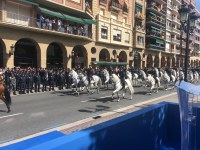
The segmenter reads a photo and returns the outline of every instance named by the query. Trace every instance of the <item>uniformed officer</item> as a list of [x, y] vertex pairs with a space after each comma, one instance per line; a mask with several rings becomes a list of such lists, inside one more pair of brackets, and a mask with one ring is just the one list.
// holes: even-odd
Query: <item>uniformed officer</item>
[[11, 93], [12, 91], [15, 96], [16, 94], [16, 79], [13, 72], [12, 74], [11, 72], [11, 76], [9, 78], [9, 84], [10, 82], [9, 89]]

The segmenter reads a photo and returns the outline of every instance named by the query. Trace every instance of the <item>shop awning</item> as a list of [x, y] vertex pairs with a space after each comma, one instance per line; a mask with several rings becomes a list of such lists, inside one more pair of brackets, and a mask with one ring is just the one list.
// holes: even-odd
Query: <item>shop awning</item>
[[164, 44], [164, 41], [159, 39], [156, 39], [156, 43], [163, 44]]
[[98, 65], [103, 65], [107, 66], [105, 65], [110, 66], [116, 66], [129, 65], [125, 62], [112, 62], [100, 61], [96, 62], [98, 61], [94, 61], [90, 63], [93, 63], [91, 64]]
[[56, 17], [61, 19], [65, 19], [65, 18], [61, 13], [57, 12], [47, 9], [46, 8], [38, 7], [40, 9], [41, 13], [45, 14]]
[[94, 20], [90, 19], [83, 19], [86, 24], [92, 24], [96, 25], [98, 23]]
[[65, 20], [78, 23], [81, 24], [85, 24], [85, 21], [84, 23], [83, 19], [75, 17], [65, 14], [63, 14]]
[[30, 0], [19, 0], [20, 2], [32, 5], [37, 6], [38, 6], [40, 5]]
[[136, 4], [136, 7], [140, 8], [141, 9], [142, 9], [142, 5]]

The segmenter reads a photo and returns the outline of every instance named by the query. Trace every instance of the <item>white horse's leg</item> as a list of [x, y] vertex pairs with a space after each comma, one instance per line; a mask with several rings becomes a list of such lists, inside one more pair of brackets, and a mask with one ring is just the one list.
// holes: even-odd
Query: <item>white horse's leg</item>
[[118, 92], [117, 93], [118, 100], [117, 100], [119, 103], [120, 99]]

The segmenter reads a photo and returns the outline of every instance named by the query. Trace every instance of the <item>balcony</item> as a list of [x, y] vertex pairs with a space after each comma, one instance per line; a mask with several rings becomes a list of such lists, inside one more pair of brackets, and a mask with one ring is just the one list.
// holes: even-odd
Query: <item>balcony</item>
[[180, 25], [181, 23], [180, 24], [180, 19], [176, 18], [177, 17], [172, 17], [173, 22], [174, 22]]
[[149, 31], [148, 31], [146, 35], [146, 36], [155, 38], [164, 39], [164, 37], [161, 32]]
[[170, 3], [168, 3], [167, 6], [169, 9], [172, 9], [172, 4]]
[[136, 31], [137, 31], [145, 33], [145, 29], [144, 26], [137, 26], [136, 24], [136, 29], [135, 27]]
[[112, 10], [121, 11], [122, 9], [122, 8], [121, 4], [117, 3], [113, 1], [111, 1], [110, 6], [111, 11]]
[[167, 14], [167, 19], [171, 21], [172, 21], [172, 16], [169, 14]]
[[165, 48], [163, 46], [159, 46], [151, 44], [149, 44], [145, 47], [147, 48], [156, 50], [160, 50], [164, 51]]
[[141, 13], [137, 13], [139, 14], [135, 14], [135, 18], [140, 20], [144, 20], [144, 15]]
[[124, 6], [123, 8], [123, 12], [124, 14], [128, 14], [128, 12], [129, 12], [127, 7]]
[[103, 16], [99, 14], [98, 16], [98, 20], [105, 22], [110, 23], [110, 18], [105, 16]]
[[[81, 38], [92, 38], [91, 34], [92, 33], [84, 29], [84, 25], [82, 24], [77, 23], [77, 28], [75, 31], [73, 27], [74, 25], [69, 22], [65, 20], [60, 19], [63, 25], [59, 27], [57, 23], [56, 22], [54, 26], [53, 24], [53, 20], [48, 20], [48, 24], [47, 22], [47, 18], [42, 22], [40, 19], [26, 16], [18, 14], [11, 12], [6, 11], [3, 16], [3, 14], [1, 10], [0, 12], [0, 16], [2, 16], [2, 18], [0, 18], [0, 24], [3, 25], [18, 28], [20, 28], [24, 30], [33, 31], [37, 32], [42, 33], [42, 32], [52, 34], [56, 34], [74, 37]], [[65, 24], [62, 22], [67, 22], [67, 24]]]
[[136, 4], [137, 2], [138, 4], [143, 5], [144, 4], [144, 0], [136, 0]]
[[172, 32], [176, 34], [180, 35], [180, 30], [172, 27]]
[[172, 12], [178, 15], [179, 15], [178, 8], [177, 6], [173, 6], [172, 8]]
[[169, 31], [171, 31], [173, 29], [169, 26], [168, 26], [165, 28]]
[[168, 36], [166, 37], [166, 41], [170, 41], [171, 43], [171, 38], [172, 37]]
[[177, 44], [180, 45], [180, 40], [176, 39], [177, 38], [172, 38], [172, 42]]
[[148, 4], [147, 6], [147, 10], [151, 11], [157, 14], [157, 15], [161, 15], [166, 16], [166, 12], [160, 8], [152, 4]]
[[182, 4], [182, 1], [180, 0], [174, 0], [180, 4]]
[[107, 4], [107, 0], [99, 0], [100, 4], [101, 5], [106, 6]]
[[165, 27], [165, 23], [164, 20], [159, 20], [152, 17], [151, 18], [147, 18], [146, 23], [149, 24], [155, 25], [155, 26], [164, 28]]

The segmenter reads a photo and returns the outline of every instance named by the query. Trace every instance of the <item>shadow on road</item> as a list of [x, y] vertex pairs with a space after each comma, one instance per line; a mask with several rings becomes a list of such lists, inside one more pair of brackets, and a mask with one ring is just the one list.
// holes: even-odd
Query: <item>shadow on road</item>
[[89, 107], [84, 108], [86, 109], [82, 109], [78, 110], [79, 112], [92, 113], [98, 112], [101, 111], [106, 111], [110, 110], [110, 107], [101, 105], [96, 105], [96, 107], [95, 108]]

